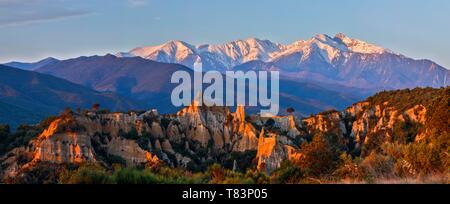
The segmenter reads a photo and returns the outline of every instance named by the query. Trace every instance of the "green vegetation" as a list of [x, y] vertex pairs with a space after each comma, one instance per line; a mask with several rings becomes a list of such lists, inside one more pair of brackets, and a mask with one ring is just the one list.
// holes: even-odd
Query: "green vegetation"
[[22, 176], [14, 180], [7, 181], [7, 183], [28, 183], [69, 184], [241, 184], [264, 183], [268, 183], [268, 177], [264, 174], [262, 174], [255, 170], [248, 170], [245, 174], [225, 169], [220, 164], [213, 164], [204, 172], [193, 173], [179, 168], [172, 168], [165, 166], [138, 168], [124, 168], [119, 165], [113, 165], [112, 168], [107, 168], [97, 163], [86, 163], [76, 167], [71, 167], [43, 162]]
[[17, 129], [15, 133], [10, 132], [9, 127], [10, 126], [5, 125], [1, 125], [0, 128], [0, 155], [2, 155], [13, 149], [17, 147], [24, 146], [28, 144], [30, 140], [38, 136], [43, 130], [44, 129], [38, 126], [20, 125]]

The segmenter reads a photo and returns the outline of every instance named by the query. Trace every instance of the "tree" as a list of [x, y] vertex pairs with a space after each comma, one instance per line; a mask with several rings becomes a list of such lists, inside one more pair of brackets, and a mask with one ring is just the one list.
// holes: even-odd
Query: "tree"
[[100, 106], [100, 104], [98, 103], [96, 103], [92, 105], [92, 110], [96, 112], [97, 111], [99, 110]]
[[72, 172], [62, 174], [59, 182], [65, 184], [108, 184], [113, 183], [113, 181], [106, 171], [106, 169], [97, 164], [89, 163], [87, 163]]
[[216, 163], [210, 166], [209, 165], [208, 171], [207, 171], [211, 178], [211, 182], [214, 183], [219, 183], [225, 179], [225, 176], [224, 171], [221, 165]]
[[68, 117], [73, 115], [73, 112], [70, 107], [66, 107], [61, 115], [65, 117]]
[[275, 124], [275, 120], [271, 118], [270, 118], [266, 121], [265, 126], [267, 127], [271, 127]]
[[0, 140], [5, 137], [7, 137], [10, 133], [10, 129], [9, 125], [0, 125]]
[[293, 114], [295, 111], [295, 109], [291, 107], [287, 108], [286, 110], [289, 114]]
[[307, 183], [305, 173], [299, 166], [293, 163], [288, 160], [286, 160], [281, 163], [280, 167], [273, 172], [272, 173], [270, 177], [270, 179], [271, 183], [278, 184], [292, 184]]
[[10, 127], [7, 125], [0, 125], [0, 154], [2, 154], [5, 150], [8, 145], [6, 141], [7, 141], [10, 136]]
[[325, 175], [331, 172], [335, 167], [339, 158], [339, 153], [337, 150], [335, 142], [331, 141], [333, 140], [332, 135], [314, 135], [312, 142], [308, 143], [304, 142], [301, 146], [302, 153], [305, 157], [299, 163], [300, 167], [308, 172], [311, 176], [320, 176]]

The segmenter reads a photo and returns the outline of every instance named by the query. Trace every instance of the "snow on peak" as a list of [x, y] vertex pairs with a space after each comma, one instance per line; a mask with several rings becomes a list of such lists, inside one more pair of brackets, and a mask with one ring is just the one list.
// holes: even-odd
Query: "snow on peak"
[[351, 51], [356, 53], [371, 54], [381, 54], [387, 51], [383, 48], [357, 39], [352, 39], [348, 37], [344, 34], [342, 33], [338, 33], [334, 38], [334, 40], [343, 44]]
[[257, 60], [261, 60], [266, 61], [270, 59], [269, 54], [276, 51], [280, 51], [280, 45], [274, 43], [268, 40], [261, 40], [257, 38], [248, 38], [244, 40], [238, 40], [230, 42], [223, 44], [209, 45], [205, 45], [197, 46], [198, 53], [202, 55], [206, 55], [213, 56], [223, 64], [226, 66], [234, 66], [250, 61]]
[[334, 59], [340, 56], [346, 56], [351, 53], [368, 54], [381, 54], [387, 51], [380, 47], [358, 40], [349, 38], [344, 33], [338, 33], [334, 38], [324, 34], [315, 35], [315, 36], [308, 40], [300, 40], [286, 46], [280, 52], [272, 53], [271, 55], [275, 60], [287, 55], [290, 55], [294, 53], [302, 53], [302, 60], [307, 59], [311, 54], [315, 53], [319, 53], [328, 63], [332, 63]]
[[[152, 46], [142, 47], [136, 48], [130, 51], [128, 55], [131, 56], [139, 56], [144, 58], [153, 60], [158, 61], [172, 63], [177, 63], [183, 60], [187, 57], [191, 55], [195, 54], [195, 47], [185, 42], [173, 40], [168, 42], [161, 45], [156, 46]], [[128, 56], [123, 53], [119, 53], [118, 57], [119, 56]]]
[[238, 40], [222, 44], [207, 44], [195, 46], [182, 41], [170, 41], [161, 45], [136, 48], [127, 53], [119, 53], [115, 56], [122, 57], [126, 57], [139, 56], [144, 58], [162, 62], [179, 63], [191, 67], [194, 61], [207, 61], [223, 68], [231, 68], [237, 65], [254, 60], [258, 60], [267, 62], [274, 61], [284, 56], [288, 56], [298, 52], [302, 55], [301, 60], [306, 59], [313, 54], [320, 54], [324, 60], [331, 64], [338, 57], [354, 53], [363, 54], [381, 54], [387, 51], [381, 47], [348, 37], [343, 32], [331, 37], [325, 34], [319, 34], [308, 40], [300, 40], [288, 45], [284, 45], [272, 42], [268, 40], [263, 40], [256, 38], [249, 38], [242, 40]]

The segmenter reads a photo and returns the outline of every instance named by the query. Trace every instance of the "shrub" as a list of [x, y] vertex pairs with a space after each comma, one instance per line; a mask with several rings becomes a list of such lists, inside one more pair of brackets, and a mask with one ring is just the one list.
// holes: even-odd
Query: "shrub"
[[335, 140], [337, 136], [329, 135], [325, 136], [319, 135], [315, 135], [311, 143], [304, 142], [301, 146], [301, 151], [305, 158], [298, 162], [301, 168], [307, 172], [307, 174], [318, 177], [323, 175], [330, 174], [334, 170], [338, 163], [340, 153]]
[[107, 173], [105, 169], [97, 164], [85, 164], [74, 171], [69, 173], [69, 174], [62, 176], [62, 177], [60, 181], [61, 183], [72, 184], [106, 184], [113, 183], [113, 181]]
[[24, 184], [54, 184], [58, 183], [59, 178], [62, 173], [66, 171], [66, 167], [61, 165], [45, 162], [38, 162], [33, 168], [27, 169], [22, 172], [20, 172], [21, 175], [11, 180], [8, 180], [5, 182], [9, 183]]
[[353, 161], [353, 160], [352, 156], [346, 153], [342, 153], [340, 157], [340, 163], [338, 167], [334, 173], [333, 174], [334, 179], [337, 179], [338, 182], [347, 181], [353, 182], [370, 181], [372, 180], [372, 178], [360, 165], [358, 161]]
[[299, 166], [292, 163], [288, 161], [284, 161], [278, 169], [273, 172], [270, 178], [270, 183], [279, 184], [293, 184], [304, 183], [306, 182], [305, 178], [306, 178], [305, 172], [301, 170]]
[[208, 175], [210, 176], [211, 180], [210, 182], [213, 183], [218, 183], [222, 182], [225, 178], [224, 170], [223, 169], [220, 164], [214, 164], [210, 166], [209, 165], [207, 172]]
[[395, 162], [392, 157], [385, 155], [377, 153], [373, 150], [368, 156], [364, 158], [361, 165], [372, 177], [377, 178], [388, 178], [393, 176]]
[[269, 183], [269, 177], [263, 172], [261, 172], [256, 169], [249, 169], [245, 174], [245, 178], [250, 179], [253, 183], [258, 184], [265, 184]]
[[271, 126], [272, 128], [275, 123], [275, 120], [271, 118], [267, 120], [264, 126], [267, 127], [271, 128]]
[[38, 136], [41, 130], [38, 128], [34, 126], [22, 125], [20, 125], [17, 129], [15, 133], [10, 133], [10, 131], [8, 135], [8, 131], [9, 127], [4, 126], [3, 129], [2, 133], [2, 137], [0, 137], [0, 155], [2, 155], [7, 152], [17, 147], [24, 146], [28, 144], [30, 140]]
[[113, 178], [116, 184], [154, 184], [159, 183], [157, 178], [158, 177], [153, 174], [149, 172], [145, 171], [127, 168], [125, 169], [120, 169], [114, 172]]

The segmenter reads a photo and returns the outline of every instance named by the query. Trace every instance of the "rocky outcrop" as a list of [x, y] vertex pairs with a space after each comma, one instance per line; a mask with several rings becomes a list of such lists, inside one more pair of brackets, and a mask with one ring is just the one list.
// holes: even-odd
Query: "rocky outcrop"
[[290, 116], [281, 116], [273, 117], [273, 118], [275, 122], [274, 126], [280, 128], [281, 131], [286, 132], [286, 135], [292, 138], [294, 138], [300, 134], [300, 132], [297, 127], [297, 125], [300, 126], [303, 124], [293, 115], [288, 115]]
[[209, 141], [210, 141], [211, 137], [210, 133], [205, 125], [206, 121], [204, 116], [202, 112], [200, 111], [200, 107], [197, 101], [194, 101], [191, 105], [186, 108], [181, 110], [177, 113], [178, 119], [180, 123], [181, 130], [186, 133], [186, 137], [191, 140], [196, 141], [200, 143], [202, 147], [207, 147]]
[[[414, 107], [404, 110], [400, 110], [386, 102], [379, 104], [370, 104], [367, 102], [361, 102], [363, 103], [358, 103], [347, 109], [343, 114], [353, 118], [347, 121], [351, 128], [351, 132], [348, 134], [356, 141], [357, 148], [371, 140], [371, 137], [379, 137], [380, 134], [384, 137], [384, 141], [390, 142], [395, 133], [395, 128], [399, 127], [406, 124], [415, 125], [425, 125], [426, 108], [422, 105], [415, 105]], [[423, 138], [423, 134], [415, 134], [415, 140], [419, 140]]]
[[301, 159], [301, 155], [295, 147], [288, 145], [288, 140], [282, 136], [271, 133], [266, 134], [263, 129], [259, 137], [257, 153], [256, 157], [258, 162], [257, 165], [258, 170], [265, 172], [269, 174], [274, 170], [280, 167], [281, 163], [286, 160], [297, 161]]
[[304, 119], [303, 122], [304, 122], [309, 134], [322, 133], [336, 134], [337, 135], [342, 136], [346, 133], [345, 122], [342, 116], [342, 114], [336, 111], [331, 111], [327, 112], [321, 113], [315, 116]]
[[237, 106], [236, 111], [233, 115], [232, 129], [233, 139], [232, 139], [234, 143], [233, 146], [233, 151], [242, 152], [250, 150], [257, 150], [258, 140], [257, 136], [258, 132], [255, 128], [250, 122], [246, 121], [246, 116], [245, 111], [243, 106]]
[[48, 128], [35, 140], [32, 143], [35, 148], [33, 162], [42, 161], [49, 161], [59, 163], [79, 163], [89, 161], [95, 161], [94, 151], [90, 141], [90, 137], [84, 132], [69, 131], [65, 132], [59, 132], [59, 129], [64, 128], [60, 126], [64, 126], [71, 125], [68, 123], [77, 123], [74, 121], [70, 121], [74, 118], [64, 118], [62, 119], [58, 119], [52, 122]]
[[199, 106], [198, 102], [194, 101], [191, 105], [179, 111], [175, 120], [178, 123], [170, 123], [169, 128], [168, 135], [171, 140], [179, 140], [185, 136], [188, 140], [192, 140], [200, 143], [202, 148], [211, 148], [215, 151], [221, 152], [234, 151], [243, 152], [249, 150], [256, 150], [258, 141], [257, 136], [258, 132], [251, 123], [245, 120], [246, 117], [244, 107], [242, 106], [237, 107], [236, 112], [232, 113], [225, 107], [213, 107]]
[[[32, 156], [31, 161], [25, 166], [29, 167], [38, 162], [43, 162], [77, 164], [87, 162], [109, 162], [104, 160], [112, 156], [120, 158], [129, 166], [141, 165], [150, 162], [163, 161], [169, 165], [186, 167], [195, 160], [199, 166], [204, 160], [219, 159], [210, 155], [226, 155], [232, 152], [244, 152], [250, 150], [258, 150], [258, 132], [252, 124], [246, 118], [244, 107], [239, 106], [233, 114], [225, 107], [212, 107], [200, 106], [195, 100], [190, 106], [182, 109], [174, 115], [160, 115], [154, 110], [141, 113], [106, 113], [88, 112], [84, 114], [73, 113], [62, 116], [55, 120], [36, 138], [29, 143], [31, 147], [28, 151]], [[19, 169], [19, 165], [8, 164], [12, 170]]]
[[140, 148], [136, 142], [132, 140], [128, 140], [117, 137], [115, 138], [114, 138], [108, 143], [107, 148], [108, 153], [123, 158], [127, 163], [127, 165], [134, 166], [136, 165], [145, 163], [149, 161], [149, 156], [152, 161], [153, 159], [154, 154], [153, 156], [151, 153]]
[[62, 134], [56, 134], [51, 137], [47, 138], [36, 143], [36, 149], [35, 154], [34, 161], [49, 161], [59, 163], [80, 163], [88, 161], [95, 161], [94, 151], [92, 146], [90, 142], [90, 137], [84, 133], [66, 133]]
[[170, 166], [199, 169], [206, 162], [222, 162], [230, 157], [232, 153], [241, 154], [256, 151], [257, 169], [269, 173], [280, 167], [283, 161], [288, 160], [294, 163], [303, 159], [301, 144], [310, 141], [314, 137], [321, 137], [329, 135], [337, 136], [339, 148], [348, 152], [358, 152], [369, 151], [366, 147], [389, 142], [398, 142], [400, 136], [398, 132], [407, 130], [406, 139], [415, 142], [425, 139], [430, 133], [428, 127], [430, 106], [418, 103], [402, 106], [399, 102], [378, 100], [375, 102], [368, 100], [353, 105], [342, 112], [328, 111], [306, 118], [299, 118], [292, 115], [271, 117], [247, 116], [243, 106], [238, 106], [233, 114], [227, 107], [205, 107], [195, 101], [175, 114], [167, 115], [159, 115], [156, 110], [139, 113], [104, 113], [88, 112], [84, 114], [71, 114], [62, 116], [55, 120], [37, 137], [32, 140], [27, 146], [14, 149], [1, 159], [3, 174], [9, 176], [17, 174], [21, 169], [30, 168], [37, 162], [65, 163], [74, 164], [89, 162], [109, 163], [104, 159], [111, 155], [123, 159], [128, 166], [133, 166], [163, 162]]

